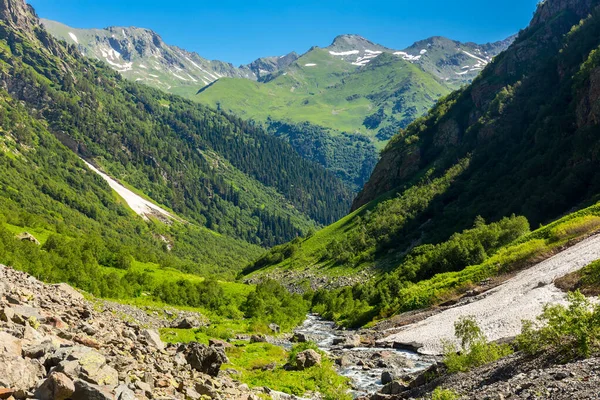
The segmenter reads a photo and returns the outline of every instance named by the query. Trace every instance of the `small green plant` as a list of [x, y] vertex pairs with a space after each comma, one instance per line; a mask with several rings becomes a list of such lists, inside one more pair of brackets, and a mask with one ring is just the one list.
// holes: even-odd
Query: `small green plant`
[[455, 324], [455, 336], [461, 341], [461, 349], [458, 349], [456, 345], [449, 342], [444, 343], [444, 361], [450, 373], [459, 372], [467, 372], [473, 368], [493, 362], [512, 353], [512, 349], [508, 346], [488, 342], [486, 337], [472, 315], [465, 317], [461, 317]]
[[568, 361], [577, 358], [586, 358], [600, 351], [600, 306], [592, 304], [584, 295], [577, 291], [568, 294], [568, 305], [546, 305], [542, 314], [534, 321], [523, 321], [522, 334], [517, 337], [517, 344], [519, 349], [530, 355], [534, 355], [544, 352], [554, 353], [562, 361]]
[[438, 387], [433, 391], [432, 396], [432, 400], [456, 400], [460, 398], [460, 395], [453, 391], [439, 387]]

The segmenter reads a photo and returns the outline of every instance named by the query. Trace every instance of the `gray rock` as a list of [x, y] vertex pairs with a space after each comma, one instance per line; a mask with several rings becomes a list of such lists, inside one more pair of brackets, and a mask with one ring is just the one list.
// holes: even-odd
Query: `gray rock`
[[204, 325], [199, 319], [192, 317], [187, 316], [189, 317], [185, 317], [175, 320], [171, 325], [172, 328], [183, 329], [195, 329], [200, 327]]
[[51, 340], [47, 340], [43, 342], [36, 345], [31, 345], [23, 348], [22, 355], [25, 357], [38, 359], [43, 358], [47, 355], [52, 353], [58, 349], [58, 345], [54, 344]]
[[114, 397], [110, 389], [105, 387], [100, 386], [89, 383], [83, 380], [78, 379], [74, 381], [75, 391], [71, 399], [72, 400], [114, 400]]
[[278, 333], [277, 334], [281, 332], [281, 329], [279, 325], [273, 323], [269, 325], [269, 329], [274, 333]]
[[1, 309], [0, 310], [0, 321], [8, 322], [13, 321], [15, 315], [13, 310], [9, 307], [5, 307]]
[[136, 400], [136, 397], [134, 392], [127, 385], [121, 384], [115, 391], [115, 398], [118, 400]]
[[156, 348], [159, 350], [164, 350], [165, 346], [161, 339], [159, 334], [157, 330], [144, 329], [140, 332], [139, 339]]
[[392, 382], [396, 379], [395, 375], [390, 371], [384, 371], [381, 376], [381, 382], [384, 386], [385, 385]]
[[215, 347], [209, 347], [205, 345], [197, 343], [191, 343], [188, 348], [186, 359], [192, 368], [196, 370], [212, 376], [218, 376], [221, 365], [228, 362], [228, 360], [223, 349]]
[[22, 305], [16, 305], [11, 308], [14, 313], [13, 322], [18, 315], [22, 320], [26, 321], [30, 319], [34, 319], [39, 322], [44, 322], [45, 318], [39, 311], [39, 310], [33, 307]]
[[398, 381], [394, 381], [387, 384], [382, 388], [381, 392], [382, 394], [393, 395], [401, 394], [409, 389], [408, 385], [407, 385], [402, 382]]

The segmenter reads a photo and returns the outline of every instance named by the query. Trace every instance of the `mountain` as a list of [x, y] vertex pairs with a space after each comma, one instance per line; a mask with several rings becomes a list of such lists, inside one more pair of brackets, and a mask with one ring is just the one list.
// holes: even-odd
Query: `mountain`
[[[30, 233], [49, 250], [56, 249], [57, 254], [24, 250], [4, 241], [1, 261], [19, 267], [31, 253], [33, 266], [47, 262], [45, 276], [52, 280], [65, 279], [95, 293], [107, 293], [107, 281], [101, 278], [103, 269], [118, 265], [127, 267], [133, 262], [158, 264], [164, 268], [175, 268], [202, 274], [220, 273], [231, 277], [250, 259], [261, 253], [263, 248], [292, 239], [344, 214], [350, 206], [351, 194], [340, 181], [321, 167], [302, 159], [288, 144], [239, 119], [149, 87], [125, 80], [105, 64], [83, 57], [77, 49], [56, 40], [43, 28], [33, 10], [21, 0], [1, 0], [0, 5], [0, 165], [1, 172], [0, 221], [3, 240], [15, 234]], [[132, 194], [161, 206], [176, 218], [140, 218], [80, 157], [115, 180]]]
[[378, 152], [394, 134], [427, 111], [439, 98], [463, 84], [471, 81], [490, 60], [510, 43], [512, 39], [488, 45], [464, 44], [441, 38], [433, 38], [417, 43], [403, 51], [392, 50], [356, 35], [339, 35], [328, 48], [314, 47], [301, 56], [294, 52], [283, 56], [260, 58], [248, 65], [238, 67], [219, 61], [209, 61], [196, 54], [164, 43], [158, 34], [146, 29], [117, 27], [102, 29], [75, 29], [53, 21], [43, 20], [44, 26], [56, 37], [76, 46], [82, 54], [105, 62], [128, 79], [174, 93], [260, 123], [272, 134], [289, 142], [300, 155], [323, 166], [333, 172], [355, 191], [359, 191], [369, 177], [378, 159]]
[[110, 27], [103, 29], [83, 29], [73, 28], [56, 21], [41, 19], [43, 26], [54, 36], [76, 46], [83, 55], [105, 62], [128, 79], [155, 87], [170, 93], [187, 93], [183, 88], [189, 87], [194, 90], [210, 84], [223, 77], [230, 77], [259, 80], [286, 67], [299, 57], [295, 52], [279, 57], [268, 57], [260, 58], [248, 65], [238, 67], [222, 61], [205, 59], [196, 53], [166, 44], [158, 34], [148, 29], [133, 27]]
[[392, 136], [429, 110], [437, 100], [461, 85], [470, 82], [512, 39], [489, 45], [464, 44], [441, 38], [434, 38], [419, 42], [404, 51], [393, 50], [371, 42], [357, 35], [340, 35], [327, 48], [313, 47], [287, 67], [258, 82], [232, 78], [223, 78], [192, 96], [195, 100], [232, 113], [261, 122], [275, 135], [287, 139], [300, 154], [323, 165], [358, 191], [363, 186], [378, 158], [378, 153]]
[[548, 0], [541, 3], [531, 23], [507, 50], [494, 58], [471, 84], [441, 99], [427, 115], [418, 119], [388, 143], [369, 181], [356, 199], [351, 214], [307, 239], [276, 248], [245, 270], [254, 279], [259, 276], [284, 276], [287, 282], [305, 282], [309, 279], [314, 284], [353, 285], [378, 275], [372, 283], [345, 293], [367, 308], [377, 305], [373, 313], [383, 312], [385, 302], [394, 310], [424, 306], [413, 289], [422, 281], [421, 288], [443, 302], [442, 292], [458, 287], [458, 275], [447, 275], [478, 264], [488, 273], [477, 275], [472, 268], [460, 277], [473, 283], [493, 270], [502, 270], [531, 254], [541, 257], [540, 248], [552, 255], [541, 243], [561, 243], [562, 238], [587, 232], [597, 211], [584, 211], [564, 218], [573, 225], [558, 231], [555, 223], [535, 233], [532, 242], [505, 254], [497, 264], [480, 264], [497, 251], [497, 244], [513, 240], [528, 230], [527, 222], [535, 227], [548, 223], [568, 213], [596, 202], [600, 193], [600, 180], [596, 171], [600, 165], [599, 116], [600, 93], [597, 82], [600, 75], [600, 9], [597, 0]]

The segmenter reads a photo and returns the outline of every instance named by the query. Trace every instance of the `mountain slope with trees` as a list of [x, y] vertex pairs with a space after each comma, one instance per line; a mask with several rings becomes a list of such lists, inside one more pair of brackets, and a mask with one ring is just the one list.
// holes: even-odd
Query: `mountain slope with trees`
[[293, 52], [281, 57], [266, 57], [239, 68], [223, 62], [206, 60], [198, 55], [164, 43], [158, 34], [147, 29], [119, 27], [100, 29], [76, 29], [53, 21], [43, 20], [44, 26], [56, 37], [74, 46], [87, 57], [103, 61], [126, 78], [218, 108], [263, 125], [267, 131], [288, 141], [303, 157], [320, 164], [333, 172], [355, 191], [359, 191], [368, 179], [378, 159], [378, 152], [398, 131], [423, 114], [442, 96], [472, 80], [493, 57], [508, 46], [514, 38], [489, 44], [462, 43], [439, 37], [435, 37], [420, 41], [403, 51], [392, 50], [356, 35], [340, 35], [326, 48], [314, 47], [301, 56]]
[[[309, 238], [277, 248], [248, 268], [247, 273], [265, 267], [265, 273], [297, 269], [299, 265], [309, 265], [308, 270], [297, 276], [318, 275], [352, 275], [365, 269], [374, 274], [395, 270], [404, 263], [413, 249], [445, 242], [455, 234], [472, 227], [476, 220], [499, 221], [514, 214], [524, 216], [533, 227], [550, 222], [571, 210], [595, 203], [600, 192], [600, 180], [595, 172], [599, 166], [598, 109], [600, 94], [597, 84], [600, 69], [599, 52], [600, 12], [597, 1], [549, 1], [540, 4], [530, 26], [523, 30], [513, 45], [494, 59], [471, 85], [444, 98], [424, 117], [419, 119], [391, 140], [367, 185], [355, 201], [353, 213]], [[426, 278], [445, 271], [441, 266], [432, 268]]]
[[2, 45], [0, 49], [0, 83], [13, 97], [26, 103], [36, 116], [47, 121], [49, 130], [74, 151], [86, 159], [92, 160], [110, 175], [140, 190], [154, 200], [169, 207], [183, 217], [215, 231], [267, 247], [291, 239], [318, 225], [330, 223], [344, 214], [349, 207], [351, 195], [341, 182], [321, 167], [303, 159], [286, 143], [241, 120], [194, 103], [126, 80], [103, 64], [81, 57], [75, 47], [62, 44], [54, 39], [40, 26], [36, 17], [32, 14], [16, 22], [5, 16], [2, 20]]

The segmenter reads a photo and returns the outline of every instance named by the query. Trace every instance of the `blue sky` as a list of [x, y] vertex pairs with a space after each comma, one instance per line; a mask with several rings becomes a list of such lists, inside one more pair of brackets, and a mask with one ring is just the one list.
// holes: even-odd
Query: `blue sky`
[[391, 48], [402, 49], [418, 40], [437, 35], [444, 36], [457, 40], [483, 43], [502, 39], [517, 32], [528, 24], [539, 0], [504, 0], [499, 2], [483, 0], [398, 0], [394, 1], [352, 0], [253, 0], [249, 1], [229, 0], [170, 0], [27, 0], [34, 6], [41, 17], [56, 20], [77, 28], [99, 28], [109, 26], [135, 26], [149, 28], [160, 34], [166, 42], [198, 53], [206, 58], [223, 60], [237, 64], [248, 63], [261, 56], [286, 54], [291, 51], [304, 52], [314, 45], [327, 46], [339, 34], [354, 33]]

